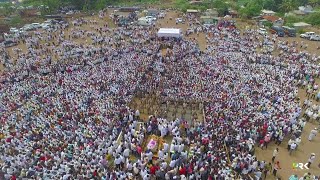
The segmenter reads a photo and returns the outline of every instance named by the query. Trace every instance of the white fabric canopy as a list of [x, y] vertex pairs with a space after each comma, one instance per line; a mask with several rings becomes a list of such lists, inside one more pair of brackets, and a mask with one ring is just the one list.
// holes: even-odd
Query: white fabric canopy
[[158, 37], [173, 37], [178, 38], [182, 37], [182, 34], [181, 29], [173, 28], [160, 28], [158, 32]]

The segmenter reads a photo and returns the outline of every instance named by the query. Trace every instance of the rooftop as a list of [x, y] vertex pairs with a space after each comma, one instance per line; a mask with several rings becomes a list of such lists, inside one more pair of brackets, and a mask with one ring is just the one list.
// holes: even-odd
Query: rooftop
[[275, 14], [275, 12], [270, 10], [261, 10], [262, 13], [267, 14]]
[[262, 16], [262, 18], [269, 21], [274, 22], [280, 19], [279, 17], [275, 16]]
[[299, 22], [297, 23], [293, 23], [293, 26], [297, 26], [295, 27], [300, 26], [301, 27], [306, 26], [310, 26], [312, 25], [304, 22]]

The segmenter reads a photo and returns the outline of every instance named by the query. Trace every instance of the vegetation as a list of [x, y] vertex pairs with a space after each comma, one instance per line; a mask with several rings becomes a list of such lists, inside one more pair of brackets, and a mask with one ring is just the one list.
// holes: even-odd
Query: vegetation
[[14, 10], [11, 6], [13, 5], [9, 3], [1, 3], [1, 7], [2, 7], [0, 10], [0, 15], [6, 16], [10, 16], [14, 11]]
[[308, 15], [305, 19], [307, 23], [309, 23], [313, 25], [320, 25], [320, 12], [315, 12], [317, 13], [312, 13]]
[[23, 22], [22, 18], [20, 16], [16, 16], [12, 18], [9, 23], [11, 26], [18, 26], [22, 24]]
[[[49, 7], [42, 9], [42, 14], [49, 14], [54, 12], [61, 7], [73, 7], [80, 10], [90, 11], [91, 10], [100, 10], [109, 5], [124, 5], [128, 6], [139, 5], [157, 4], [161, 7], [172, 7], [177, 8], [185, 12], [188, 9], [196, 9], [204, 11], [205, 10], [215, 8], [218, 12], [220, 16], [226, 15], [229, 9], [237, 10], [239, 14], [242, 18], [251, 18], [259, 15], [262, 9], [272, 10], [277, 12], [277, 16], [284, 17], [285, 13], [294, 10], [303, 5], [310, 5], [319, 12], [308, 15], [304, 17], [290, 16], [285, 17], [285, 21], [287, 25], [291, 25], [296, 22], [304, 21], [313, 25], [320, 25], [320, 0], [203, 0], [202, 4], [193, 5], [189, 3], [189, 0], [116, 0], [118, 1], [110, 0], [24, 0], [22, 6], [31, 6], [38, 7], [42, 5], [42, 7]], [[1, 8], [0, 15], [9, 16], [13, 14], [14, 10], [11, 3], [1, 3]]]

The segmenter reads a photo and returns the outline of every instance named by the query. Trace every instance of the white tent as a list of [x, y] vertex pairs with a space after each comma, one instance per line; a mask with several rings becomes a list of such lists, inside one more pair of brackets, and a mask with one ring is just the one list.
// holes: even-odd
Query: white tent
[[182, 33], [181, 29], [173, 28], [160, 28], [158, 32], [158, 37], [173, 37], [178, 38], [182, 37]]

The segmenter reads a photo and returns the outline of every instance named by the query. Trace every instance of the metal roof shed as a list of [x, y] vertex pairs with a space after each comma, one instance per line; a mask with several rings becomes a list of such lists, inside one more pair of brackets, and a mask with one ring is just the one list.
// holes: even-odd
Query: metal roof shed
[[293, 23], [294, 28], [297, 29], [305, 28], [310, 26], [312, 25], [304, 22], [299, 22], [297, 23]]

